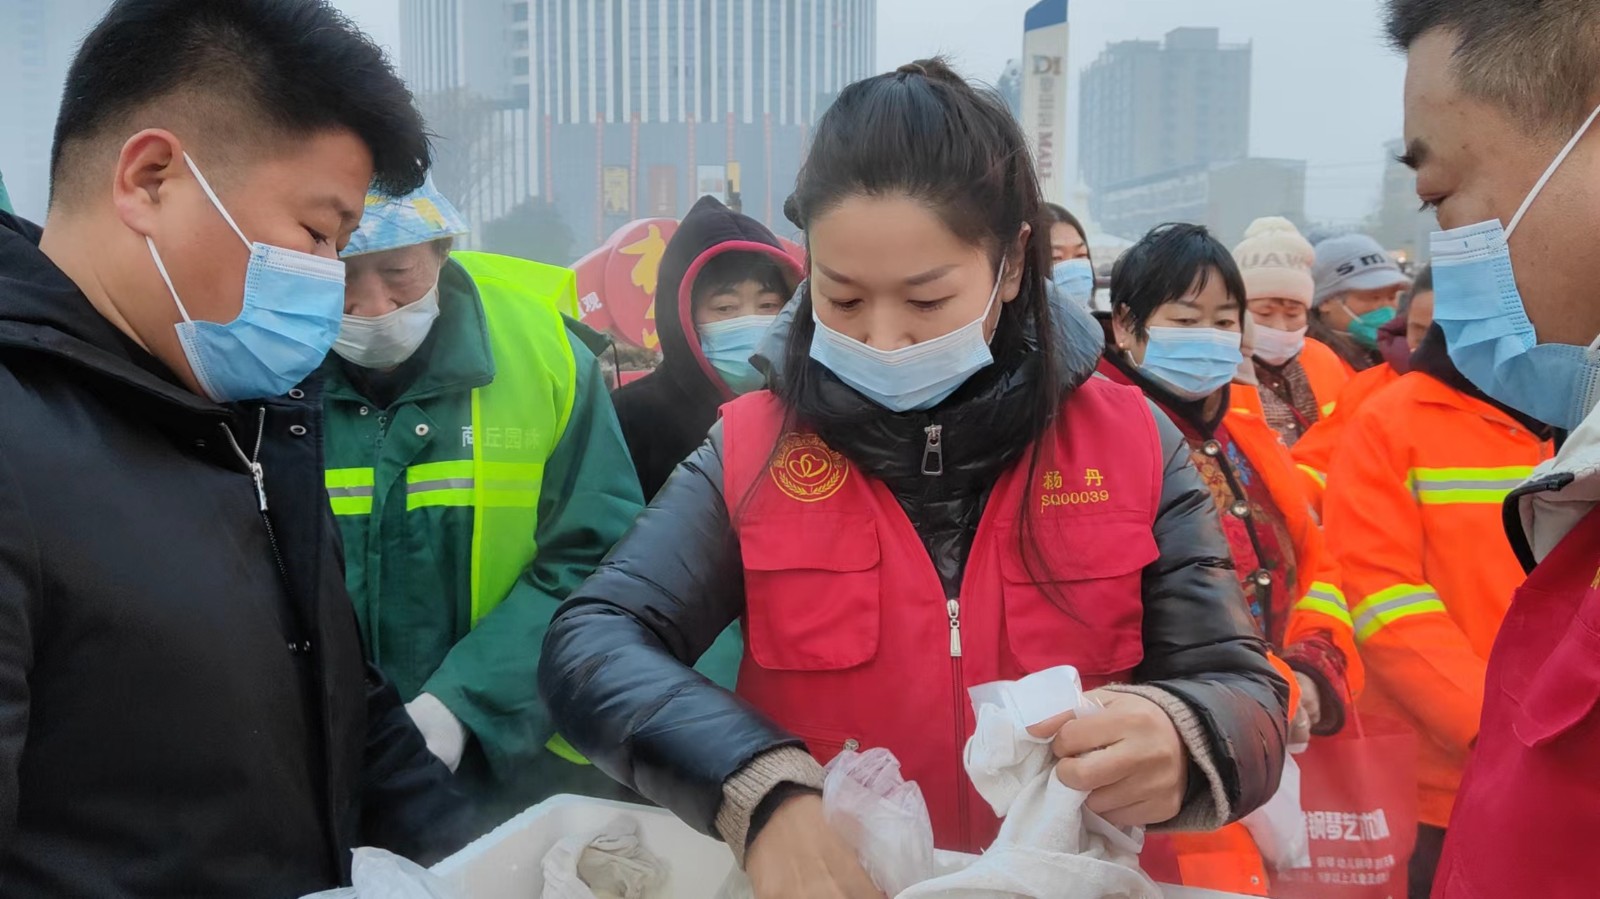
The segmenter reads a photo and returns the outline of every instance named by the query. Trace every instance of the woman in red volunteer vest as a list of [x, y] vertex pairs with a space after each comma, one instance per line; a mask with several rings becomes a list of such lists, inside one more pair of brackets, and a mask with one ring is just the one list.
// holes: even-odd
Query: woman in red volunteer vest
[[[821, 765], [842, 750], [891, 749], [926, 795], [940, 847], [976, 851], [992, 842], [999, 823], [963, 772], [961, 751], [974, 726], [967, 688], [1059, 665], [1075, 665], [1106, 709], [1084, 719], [1049, 722], [1062, 777], [1114, 824], [1217, 828], [1267, 800], [1282, 766], [1287, 688], [1247, 618], [1213, 503], [1177, 430], [1136, 391], [1093, 376], [1102, 340], [1082, 311], [1057, 319], [1049, 298], [1049, 247], [1038, 183], [1019, 127], [996, 96], [976, 90], [935, 60], [848, 86], [820, 121], [788, 211], [807, 233], [811, 276], [762, 349], [771, 388], [731, 402], [707, 443], [681, 466], [604, 565], [551, 622], [540, 683], [560, 732], [602, 769], [734, 849], [762, 897], [879, 895], [852, 854], [824, 822]], [[736, 697], [703, 679], [689, 667], [727, 625], [742, 618], [748, 643]]]
[[[1139, 387], [1178, 426], [1221, 517], [1248, 612], [1294, 676], [1291, 741], [1339, 732], [1364, 675], [1339, 574], [1311, 508], [1305, 484], [1281, 439], [1260, 415], [1229, 401], [1239, 368], [1250, 271], [1242, 273], [1231, 254], [1200, 225], [1174, 224], [1154, 230], [1118, 259], [1112, 278], [1113, 309], [1106, 323], [1108, 346], [1100, 369], [1110, 380]], [[1266, 896], [1268, 870], [1249, 831], [1237, 825], [1212, 833], [1173, 836], [1182, 884]]]

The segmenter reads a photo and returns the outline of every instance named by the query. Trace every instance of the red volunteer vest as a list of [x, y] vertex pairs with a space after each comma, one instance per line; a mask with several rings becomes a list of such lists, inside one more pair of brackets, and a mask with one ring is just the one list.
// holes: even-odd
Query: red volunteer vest
[[1497, 897], [1585, 897], [1600, 894], [1600, 868], [1593, 855], [1593, 839], [1600, 834], [1600, 673], [1600, 512], [1589, 513], [1532, 574], [1513, 599], [1489, 658], [1480, 735], [1457, 797], [1433, 894], [1444, 899], [1493, 899]]
[[890, 748], [900, 761], [906, 779], [918, 782], [929, 806], [937, 845], [950, 850], [981, 851], [997, 836], [998, 820], [964, 774], [963, 749], [975, 726], [967, 688], [1066, 664], [1077, 666], [1089, 688], [1126, 678], [1143, 658], [1141, 571], [1159, 556], [1152, 532], [1163, 478], [1159, 438], [1148, 404], [1139, 392], [1095, 377], [1071, 395], [1032, 469], [1028, 454], [996, 483], [977, 531], [958, 600], [951, 603], [917, 531], [886, 486], [865, 476], [812, 433], [783, 433], [784, 409], [768, 392], [745, 396], [723, 408], [725, 493], [744, 561], [746, 646], [737, 692], [805, 742], [823, 764], [845, 749]]

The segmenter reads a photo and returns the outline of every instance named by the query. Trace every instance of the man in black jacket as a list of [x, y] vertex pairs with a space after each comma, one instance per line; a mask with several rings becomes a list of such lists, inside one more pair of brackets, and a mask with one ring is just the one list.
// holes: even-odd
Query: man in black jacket
[[336, 332], [344, 292], [336, 252], [358, 224], [369, 182], [398, 193], [420, 185], [429, 159], [425, 132], [409, 94], [376, 47], [320, 0], [119, 0], [85, 42], [70, 72], [58, 124], [47, 229], [0, 214], [0, 895], [294, 897], [347, 880], [351, 846], [374, 845], [429, 859], [462, 843], [465, 809], [384, 679], [364, 662], [322, 478], [319, 398], [313, 385], [292, 386], [319, 364]]

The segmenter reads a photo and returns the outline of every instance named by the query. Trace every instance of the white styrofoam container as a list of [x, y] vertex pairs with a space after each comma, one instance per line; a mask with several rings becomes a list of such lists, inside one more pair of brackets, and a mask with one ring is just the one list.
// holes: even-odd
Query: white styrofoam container
[[[636, 819], [646, 848], [671, 866], [666, 895], [675, 899], [714, 899], [733, 868], [733, 858], [724, 844], [698, 833], [665, 810], [573, 796], [558, 796], [526, 811], [434, 867], [432, 871], [460, 890], [466, 899], [539, 899], [543, 890], [542, 859], [561, 839], [601, 830], [621, 814]], [[1232, 894], [1163, 886], [1167, 899], [1246, 899]]]

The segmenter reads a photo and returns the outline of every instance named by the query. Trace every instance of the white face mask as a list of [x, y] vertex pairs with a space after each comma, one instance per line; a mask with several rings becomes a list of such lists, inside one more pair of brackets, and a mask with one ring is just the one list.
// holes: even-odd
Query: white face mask
[[1287, 331], [1256, 323], [1253, 330], [1254, 342], [1254, 357], [1272, 366], [1281, 366], [1297, 356], [1303, 350], [1308, 329], [1304, 327], [1291, 331]]
[[421, 299], [380, 316], [366, 317], [344, 314], [340, 332], [333, 348], [335, 353], [358, 367], [382, 371], [395, 368], [410, 358], [424, 342], [440, 314], [439, 291], [437, 282]]

